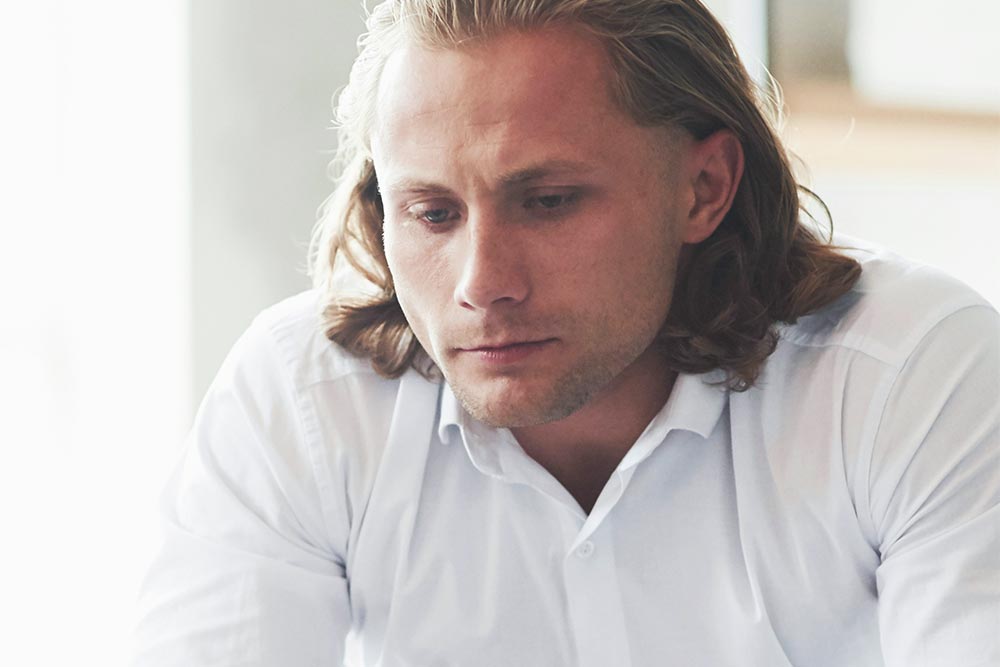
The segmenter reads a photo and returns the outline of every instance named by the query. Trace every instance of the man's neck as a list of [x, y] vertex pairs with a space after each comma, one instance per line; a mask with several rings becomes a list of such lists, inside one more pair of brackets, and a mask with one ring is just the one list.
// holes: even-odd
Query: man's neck
[[552, 474], [577, 500], [585, 511], [589, 512], [607, 481], [624, 456], [666, 402], [677, 374], [670, 370], [661, 354], [649, 348], [607, 387], [589, 401], [584, 407], [562, 420], [540, 425], [512, 429], [513, 434], [524, 451]]

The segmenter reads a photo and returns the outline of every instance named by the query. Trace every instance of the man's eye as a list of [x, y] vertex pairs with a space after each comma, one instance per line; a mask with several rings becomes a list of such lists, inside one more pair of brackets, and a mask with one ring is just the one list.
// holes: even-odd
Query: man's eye
[[525, 202], [525, 208], [531, 209], [532, 208], [544, 210], [552, 210], [566, 207], [574, 203], [577, 197], [576, 193], [555, 193], [536, 196], [529, 199]]
[[440, 208], [438, 209], [433, 209], [427, 210], [421, 213], [420, 217], [430, 224], [439, 224], [447, 221], [450, 217], [450, 211], [447, 209]]
[[453, 210], [449, 208], [439, 207], [421, 207], [417, 206], [410, 209], [410, 215], [414, 218], [431, 226], [440, 225], [450, 221], [454, 216]]

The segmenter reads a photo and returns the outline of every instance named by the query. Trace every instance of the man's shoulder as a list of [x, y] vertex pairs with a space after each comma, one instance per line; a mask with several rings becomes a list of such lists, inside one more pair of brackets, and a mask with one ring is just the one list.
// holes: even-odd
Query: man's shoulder
[[846, 348], [898, 368], [923, 338], [945, 320], [959, 312], [971, 308], [995, 309], [980, 295], [967, 285], [937, 268], [910, 260], [883, 248], [856, 239], [838, 238], [843, 252], [857, 260], [862, 266], [861, 278], [849, 292], [834, 302], [791, 325], [780, 327], [781, 340], [788, 344], [818, 348]]
[[351, 376], [374, 382], [386, 381], [376, 373], [367, 359], [355, 356], [327, 337], [323, 320], [323, 312], [326, 301], [320, 290], [309, 289], [284, 299], [262, 310], [254, 319], [245, 336], [265, 338], [270, 342], [272, 351], [276, 352], [293, 386], [300, 390], [317, 383], [339, 381]]

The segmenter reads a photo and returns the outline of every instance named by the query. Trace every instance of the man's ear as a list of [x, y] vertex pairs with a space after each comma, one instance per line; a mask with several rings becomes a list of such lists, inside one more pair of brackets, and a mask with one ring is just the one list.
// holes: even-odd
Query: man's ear
[[743, 174], [744, 166], [744, 154], [742, 145], [730, 129], [721, 129], [692, 145], [688, 157], [686, 175], [693, 197], [693, 204], [688, 212], [683, 242], [692, 244], [702, 242], [713, 233], [730, 209]]

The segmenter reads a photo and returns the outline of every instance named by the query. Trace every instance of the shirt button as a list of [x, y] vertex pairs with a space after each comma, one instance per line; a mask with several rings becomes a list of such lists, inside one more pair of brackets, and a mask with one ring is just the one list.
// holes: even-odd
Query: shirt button
[[578, 557], [583, 558], [588, 558], [593, 553], [594, 549], [594, 544], [590, 541], [586, 541], [577, 548], [576, 553]]

